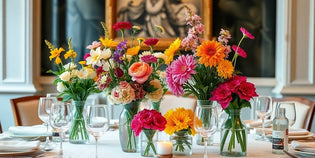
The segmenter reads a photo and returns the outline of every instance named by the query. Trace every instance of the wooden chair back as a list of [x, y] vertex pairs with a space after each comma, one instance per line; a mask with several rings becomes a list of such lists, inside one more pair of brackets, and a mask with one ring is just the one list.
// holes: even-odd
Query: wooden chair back
[[301, 128], [306, 129], [310, 131], [311, 129], [313, 119], [315, 110], [315, 102], [312, 101], [308, 99], [300, 97], [286, 97], [282, 98], [273, 98], [273, 103], [274, 107], [278, 102], [293, 102], [295, 103], [296, 111], [296, 121], [294, 125], [291, 127], [296, 128]]
[[38, 116], [38, 106], [40, 97], [46, 97], [37, 95], [35, 96], [28, 96], [17, 98], [11, 99], [11, 105], [14, 118], [15, 126], [26, 126], [42, 124], [43, 123]]

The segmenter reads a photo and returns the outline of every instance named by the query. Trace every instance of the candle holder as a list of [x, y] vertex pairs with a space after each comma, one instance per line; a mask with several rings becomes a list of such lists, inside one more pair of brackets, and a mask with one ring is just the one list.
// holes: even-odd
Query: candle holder
[[173, 156], [173, 154], [162, 155], [158, 154], [154, 157], [159, 158], [172, 158]]
[[173, 144], [171, 141], [158, 141], [157, 144], [157, 152], [155, 156], [157, 158], [172, 158], [173, 156], [172, 152]]

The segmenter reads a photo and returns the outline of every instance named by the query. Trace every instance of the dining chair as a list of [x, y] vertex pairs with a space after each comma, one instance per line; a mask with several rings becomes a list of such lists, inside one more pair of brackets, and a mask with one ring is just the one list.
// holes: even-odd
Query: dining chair
[[44, 96], [37, 95], [33, 96], [27, 96], [18, 98], [10, 99], [11, 103], [12, 110], [15, 124], [15, 126], [26, 126], [42, 124], [43, 123], [38, 116], [38, 106], [40, 97], [46, 97]]
[[285, 97], [283, 98], [274, 98], [272, 99], [273, 103], [273, 106], [276, 107], [277, 103], [280, 102], [293, 102], [295, 103], [296, 113], [296, 120], [293, 126], [291, 127], [295, 128], [299, 128], [306, 129], [310, 131], [311, 129], [313, 119], [315, 111], [315, 102], [312, 101], [308, 99], [300, 97]]

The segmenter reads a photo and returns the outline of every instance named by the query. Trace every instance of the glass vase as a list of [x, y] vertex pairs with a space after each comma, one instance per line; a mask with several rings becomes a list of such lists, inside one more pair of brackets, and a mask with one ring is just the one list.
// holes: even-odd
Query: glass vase
[[239, 157], [246, 156], [247, 154], [247, 129], [243, 122], [242, 121], [240, 115], [240, 109], [233, 109], [226, 112], [228, 113], [228, 117], [222, 125], [221, 130], [221, 134], [220, 139], [221, 137], [220, 146], [220, 154], [224, 156], [235, 157]]
[[135, 115], [136, 115], [139, 109], [140, 102], [138, 101], [133, 101], [132, 103], [122, 105], [124, 106], [119, 118], [119, 135], [120, 143], [121, 147], [124, 152], [135, 152], [139, 151], [138, 148], [138, 139], [135, 135], [134, 131], [131, 128], [131, 122], [134, 116]]
[[162, 99], [162, 98], [157, 102], [151, 101], [151, 108], [160, 112], [160, 106]]
[[84, 109], [85, 101], [72, 101], [74, 113], [73, 111], [73, 120], [69, 135], [69, 142], [73, 144], [84, 144], [89, 142], [89, 136], [85, 126], [85, 122], [84, 120], [83, 113]]
[[146, 157], [154, 157], [156, 154], [156, 141], [157, 143], [156, 134], [157, 130], [147, 129], [143, 129], [141, 133], [141, 156]]
[[192, 136], [188, 134], [188, 131], [184, 131], [186, 130], [182, 131], [179, 131], [174, 133], [170, 138], [173, 144], [173, 155], [182, 156], [188, 156], [192, 155]]

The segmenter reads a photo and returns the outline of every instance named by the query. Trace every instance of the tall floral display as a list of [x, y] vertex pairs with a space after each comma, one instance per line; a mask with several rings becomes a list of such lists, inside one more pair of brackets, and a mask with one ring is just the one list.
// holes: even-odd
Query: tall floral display
[[[86, 99], [91, 94], [100, 92], [98, 89], [94, 79], [96, 76], [96, 71], [90, 67], [86, 65], [86, 61], [79, 61], [80, 66], [74, 62], [74, 58], [76, 58], [76, 53], [73, 49], [70, 38], [68, 43], [69, 47], [69, 50], [63, 54], [64, 59], [62, 61], [62, 53], [65, 51], [64, 48], [57, 48], [49, 42], [45, 41], [47, 46], [50, 50], [50, 55], [49, 57], [52, 62], [53, 59], [58, 71], [49, 70], [48, 72], [52, 73], [57, 76], [53, 83], [57, 85], [57, 89], [61, 94], [59, 95], [63, 97], [63, 101], [67, 101], [71, 100], [74, 105], [74, 117], [71, 129], [69, 135], [69, 142], [77, 144], [87, 143], [89, 139], [88, 134], [85, 127], [85, 123], [83, 117], [83, 111]], [[70, 61], [66, 64], [64, 64], [64, 60]]]
[[[134, 40], [133, 36], [140, 28], [137, 26], [133, 26], [128, 22], [119, 22], [113, 25], [114, 30], [122, 32], [122, 41], [118, 43], [109, 38], [107, 30], [104, 24], [103, 25], [105, 32], [105, 36], [100, 38], [100, 42], [93, 42], [92, 45], [88, 46], [91, 50], [85, 57], [88, 65], [95, 69], [97, 73], [97, 84], [99, 89], [103, 91], [112, 103], [123, 106], [123, 110], [120, 116], [119, 122], [120, 142], [123, 152], [137, 152], [138, 140], [135, 135], [135, 134], [130, 125], [132, 120], [139, 110], [139, 104], [143, 99], [147, 98], [153, 101], [159, 101], [165, 92], [165, 84], [161, 81], [160, 74], [161, 72], [160, 67], [164, 64], [167, 59], [165, 54], [160, 52], [154, 52], [154, 47], [160, 40], [156, 38], [150, 38], [146, 39], [142, 38], [138, 38]], [[132, 39], [129, 43], [124, 38], [124, 33], [129, 30], [132, 36]], [[151, 49], [148, 51], [140, 51], [142, 44], [147, 46]], [[158, 33], [163, 32], [163, 28], [156, 26], [156, 32]]]
[[[191, 49], [193, 53], [192, 55], [181, 55], [169, 64], [166, 70], [166, 81], [171, 91], [176, 95], [193, 95], [198, 99], [197, 106], [214, 105], [214, 101], [219, 101], [222, 107], [230, 116], [231, 120], [226, 122], [225, 123], [222, 128], [229, 129], [232, 131], [236, 128], [245, 128], [245, 126], [236, 124], [237, 118], [235, 115], [231, 116], [231, 109], [238, 109], [238, 111], [243, 107], [250, 107], [249, 99], [257, 95], [253, 84], [246, 81], [246, 77], [238, 76], [239, 72], [235, 70], [236, 62], [239, 55], [244, 58], [248, 57], [246, 53], [240, 46], [243, 40], [246, 38], [255, 39], [252, 35], [243, 28], [239, 28], [244, 35], [237, 45], [230, 46], [228, 42], [231, 37], [228, 30], [222, 29], [217, 41], [215, 40], [205, 40], [200, 38], [200, 36], [203, 32], [203, 25], [201, 22], [201, 18], [195, 14], [187, 7], [187, 25], [190, 26], [187, 37], [181, 42], [181, 46], [187, 49]], [[224, 150], [224, 143], [234, 143], [230, 145], [228, 153], [232, 153], [235, 147], [234, 142], [241, 142], [242, 151], [246, 153], [246, 137], [238, 133], [232, 133], [222, 137], [221, 149]], [[225, 154], [225, 151], [221, 151], [222, 155], [234, 156], [232, 154]], [[226, 139], [233, 136], [239, 136], [236, 138]], [[227, 93], [226, 89], [230, 89], [230, 93]], [[205, 103], [205, 105], [199, 105], [199, 103]]]

